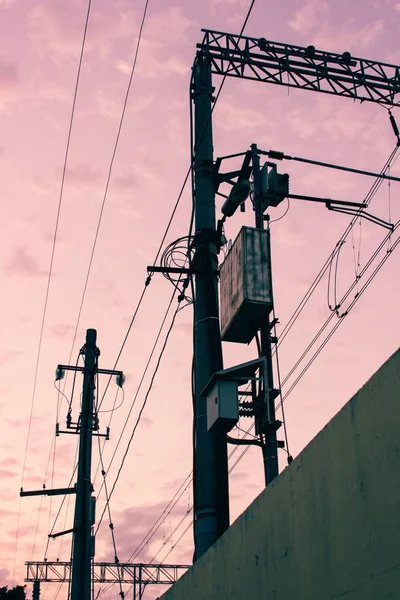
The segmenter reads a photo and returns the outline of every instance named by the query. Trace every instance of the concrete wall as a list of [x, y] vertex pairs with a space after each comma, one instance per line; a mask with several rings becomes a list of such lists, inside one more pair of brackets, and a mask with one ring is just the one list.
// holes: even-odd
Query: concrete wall
[[215, 545], [195, 565], [188, 573], [162, 596], [162, 600], [326, 600], [400, 600], [400, 351], [397, 351], [316, 437], [270, 487], [259, 496]]

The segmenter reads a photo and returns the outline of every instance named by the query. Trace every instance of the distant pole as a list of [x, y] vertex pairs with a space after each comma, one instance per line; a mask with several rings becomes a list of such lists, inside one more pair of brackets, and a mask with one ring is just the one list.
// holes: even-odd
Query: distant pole
[[40, 596], [40, 582], [41, 581], [37, 580], [33, 582], [33, 589], [32, 596], [32, 600], [39, 600]]
[[229, 507], [227, 444], [224, 434], [217, 432], [207, 432], [206, 401], [200, 394], [214, 373], [223, 368], [219, 318], [217, 275], [218, 260], [217, 253], [217, 234], [215, 224], [215, 193], [213, 177], [213, 144], [211, 115], [213, 90], [211, 80], [211, 67], [208, 58], [199, 53], [194, 66], [192, 93], [195, 109], [195, 145], [194, 149], [195, 207], [195, 266], [197, 271], [195, 279], [194, 328], [194, 426], [195, 440], [194, 463], [194, 515], [195, 561], [208, 550], [229, 526]]
[[[271, 345], [271, 324], [268, 317], [260, 329], [261, 349], [261, 356], [265, 356], [267, 367], [267, 377], [265, 382], [268, 392], [267, 396], [269, 404], [269, 423], [264, 416], [261, 420], [260, 426], [264, 437], [263, 455], [265, 479], [266, 485], [270, 484], [278, 474], [277, 429], [275, 415], [275, 399], [273, 379], [272, 354]], [[260, 164], [257, 144], [252, 144], [251, 148], [254, 183], [254, 192], [255, 224], [257, 229], [264, 229], [263, 204]], [[268, 228], [268, 260], [270, 261], [269, 268], [271, 273], [270, 232]]]
[[94, 409], [95, 376], [99, 351], [96, 345], [97, 331], [89, 328], [86, 333], [86, 342], [84, 348], [84, 367], [82, 405], [80, 423], [79, 456], [74, 524], [71, 588], [71, 600], [91, 600], [91, 563], [93, 551], [91, 532], [91, 497], [92, 491], [91, 474], [92, 441]]

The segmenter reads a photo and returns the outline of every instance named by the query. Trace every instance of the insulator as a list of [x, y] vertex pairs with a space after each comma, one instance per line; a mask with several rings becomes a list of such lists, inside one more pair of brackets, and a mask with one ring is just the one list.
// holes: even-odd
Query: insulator
[[279, 160], [283, 160], [284, 158], [284, 153], [280, 151], [270, 150], [268, 152], [268, 156], [272, 159]]
[[268, 46], [268, 43], [266, 39], [264, 38], [259, 38], [258, 43], [259, 48], [262, 50], [266, 50]]
[[394, 132], [397, 138], [400, 135], [399, 130], [396, 121], [392, 113], [389, 110], [389, 118]]
[[60, 367], [57, 367], [56, 372], [56, 376], [55, 374], [56, 380], [57, 381], [58, 381], [64, 378], [65, 374], [65, 370]]
[[253, 407], [253, 402], [247, 401], [242, 401], [244, 402], [240, 402], [239, 407], [245, 409], [252, 409]]
[[125, 382], [125, 377], [123, 373], [120, 373], [116, 375], [116, 382], [117, 386], [121, 387], [122, 388]]
[[247, 410], [239, 409], [239, 416], [242, 417], [252, 417], [253, 415], [253, 411]]

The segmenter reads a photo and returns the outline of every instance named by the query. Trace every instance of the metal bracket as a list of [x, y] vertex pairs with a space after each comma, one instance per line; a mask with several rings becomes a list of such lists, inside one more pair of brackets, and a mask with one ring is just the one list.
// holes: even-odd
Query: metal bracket
[[41, 490], [29, 491], [24, 491], [21, 487], [20, 494], [21, 497], [34, 496], [43, 495], [52, 496], [57, 495], [76, 494], [76, 487], [71, 488], [50, 489], [49, 490], [45, 488]]

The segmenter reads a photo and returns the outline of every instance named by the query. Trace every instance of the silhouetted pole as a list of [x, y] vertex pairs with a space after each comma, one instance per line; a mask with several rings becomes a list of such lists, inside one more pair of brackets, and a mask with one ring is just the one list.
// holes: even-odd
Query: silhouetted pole
[[216, 431], [207, 432], [206, 401], [200, 394], [214, 373], [223, 368], [219, 318], [217, 278], [217, 236], [215, 224], [215, 194], [213, 176], [213, 147], [211, 114], [212, 100], [211, 68], [207, 58], [199, 54], [194, 67], [192, 92], [195, 106], [195, 143], [194, 154], [195, 196], [193, 200], [195, 204], [195, 255], [194, 264], [196, 269], [195, 286], [194, 323], [194, 422], [195, 443], [194, 464], [194, 513], [195, 561], [208, 550], [229, 526], [229, 505], [227, 449], [225, 435]]
[[[260, 329], [261, 351], [261, 356], [265, 356], [267, 367], [267, 377], [264, 383], [267, 388], [267, 399], [268, 405], [265, 409], [259, 425], [265, 438], [265, 444], [263, 447], [263, 454], [265, 478], [266, 486], [278, 475], [277, 426], [277, 422], [275, 418], [275, 393], [273, 379], [272, 354], [271, 347], [271, 325], [268, 317]], [[254, 200], [256, 228], [264, 230], [263, 203], [260, 164], [257, 144], [251, 144], [254, 185]], [[269, 261], [269, 272], [271, 272], [270, 233], [268, 229], [268, 249], [267, 258]]]
[[91, 474], [92, 441], [94, 409], [95, 376], [99, 352], [96, 346], [96, 330], [88, 329], [86, 335], [86, 342], [83, 350], [85, 358], [84, 363], [82, 406], [80, 422], [79, 456], [74, 524], [71, 589], [71, 600], [91, 600], [91, 562], [93, 555], [93, 542], [91, 534], [92, 521], [91, 516], [91, 497], [92, 491]]
[[33, 582], [32, 599], [33, 600], [39, 600], [40, 598], [40, 581], [37, 580]]

